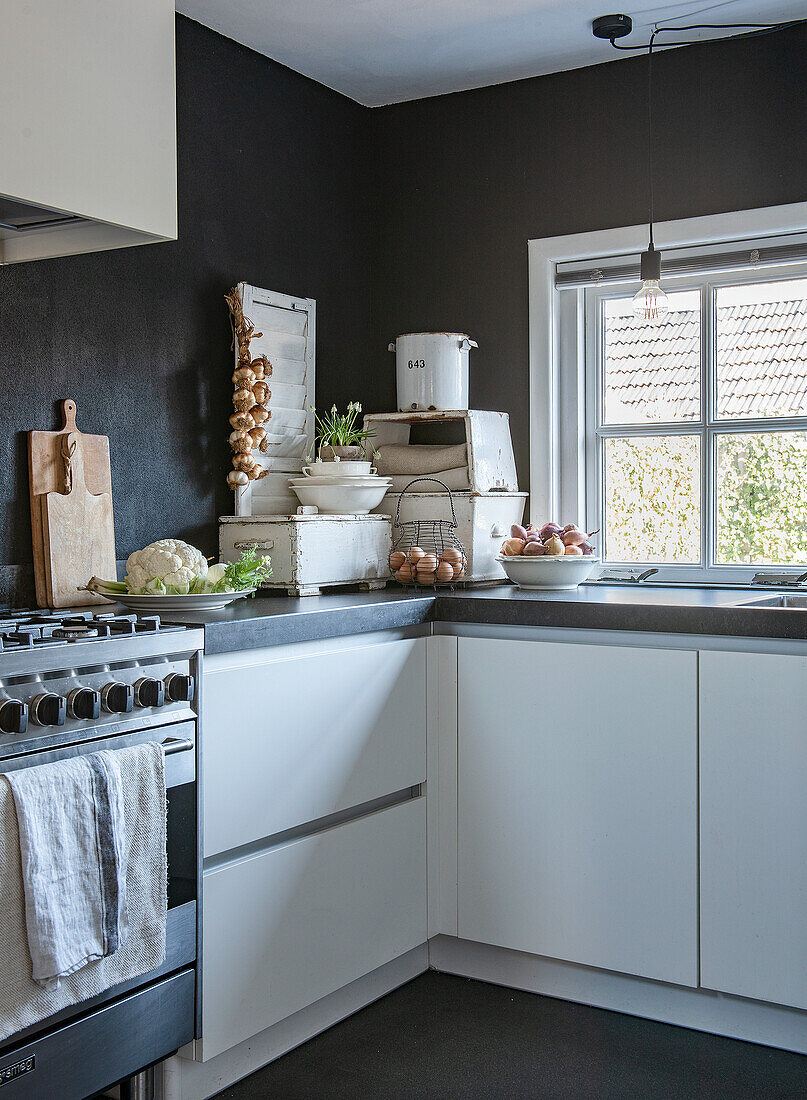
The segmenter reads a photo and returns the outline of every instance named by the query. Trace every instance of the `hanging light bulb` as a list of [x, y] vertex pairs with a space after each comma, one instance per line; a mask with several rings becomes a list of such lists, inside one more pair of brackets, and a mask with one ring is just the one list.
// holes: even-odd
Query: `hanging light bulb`
[[655, 249], [651, 238], [648, 250], [641, 254], [641, 286], [633, 298], [632, 303], [633, 314], [637, 317], [651, 322], [663, 320], [669, 310], [669, 299], [660, 285], [661, 261], [661, 254]]
[[647, 95], [647, 154], [649, 209], [649, 245], [647, 250], [642, 253], [640, 271], [641, 285], [632, 301], [632, 309], [635, 316], [645, 321], [660, 322], [669, 311], [669, 299], [660, 286], [661, 262], [661, 255], [654, 247], [653, 235], [654, 213], [653, 144], [653, 89], [652, 72], [653, 50], [657, 29], [654, 30], [649, 39], [647, 73], [648, 78]]

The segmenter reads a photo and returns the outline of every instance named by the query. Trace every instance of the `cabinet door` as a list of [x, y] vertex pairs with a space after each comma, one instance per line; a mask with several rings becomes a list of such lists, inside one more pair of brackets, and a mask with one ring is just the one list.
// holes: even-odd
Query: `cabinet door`
[[807, 1010], [807, 694], [807, 658], [781, 655], [705, 652], [700, 655], [701, 845], [701, 983], [708, 988]]
[[203, 719], [204, 849], [206, 858], [395, 792], [426, 780], [426, 682], [425, 639], [364, 643], [351, 639], [319, 647], [295, 646], [209, 658], [206, 662]]
[[209, 1059], [426, 941], [426, 874], [425, 799], [421, 797], [395, 807], [227, 865], [205, 874], [202, 965], [203, 1011], [202, 1059]]
[[693, 986], [698, 981], [696, 654], [668, 650], [503, 640], [459, 639], [459, 760], [458, 927], [460, 937], [583, 964]]

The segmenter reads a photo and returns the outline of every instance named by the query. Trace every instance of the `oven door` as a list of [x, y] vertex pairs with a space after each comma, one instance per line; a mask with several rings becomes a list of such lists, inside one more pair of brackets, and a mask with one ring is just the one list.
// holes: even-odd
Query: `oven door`
[[[165, 961], [160, 968], [109, 989], [98, 996], [69, 1007], [0, 1042], [0, 1097], [5, 1100], [36, 1095], [85, 1096], [165, 1056], [195, 1037], [195, 1014], [199, 864], [196, 723], [188, 720], [141, 732], [134, 732], [3, 761], [0, 769], [7, 771], [93, 751], [126, 747], [158, 738], [164, 746], [167, 801], [168, 906]], [[71, 1073], [70, 1062], [87, 1058], [100, 1076], [87, 1093], [78, 1091], [86, 1085], [83, 1075], [73, 1088], [67, 1079]], [[108, 1037], [103, 1059], [97, 1045], [98, 1033]], [[85, 1032], [92, 1045], [79, 1055]], [[36, 1070], [26, 1070], [27, 1061], [36, 1054]], [[66, 1044], [71, 1053], [66, 1064], [60, 1059]], [[56, 1091], [47, 1092], [50, 1081], [57, 1082]]]

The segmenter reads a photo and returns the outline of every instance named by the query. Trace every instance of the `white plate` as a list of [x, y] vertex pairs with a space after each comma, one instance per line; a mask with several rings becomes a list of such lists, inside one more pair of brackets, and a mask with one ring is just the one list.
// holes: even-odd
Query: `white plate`
[[140, 595], [130, 594], [124, 595], [99, 593], [112, 602], [118, 602], [133, 611], [157, 613], [176, 612], [205, 611], [222, 609], [237, 600], [253, 594], [257, 589], [251, 588], [232, 593], [209, 593], [178, 595]]

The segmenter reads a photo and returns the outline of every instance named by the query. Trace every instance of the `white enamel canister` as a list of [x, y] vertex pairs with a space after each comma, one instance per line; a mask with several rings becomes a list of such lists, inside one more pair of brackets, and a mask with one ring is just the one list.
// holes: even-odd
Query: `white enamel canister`
[[469, 349], [479, 346], [464, 333], [432, 332], [403, 334], [389, 344], [389, 350], [396, 352], [396, 372], [398, 409], [402, 411], [423, 410], [466, 410], [469, 405]]

